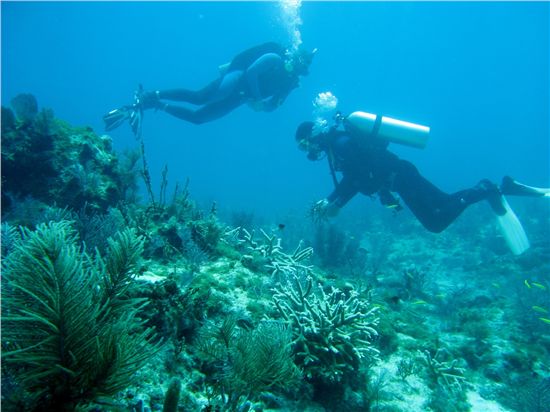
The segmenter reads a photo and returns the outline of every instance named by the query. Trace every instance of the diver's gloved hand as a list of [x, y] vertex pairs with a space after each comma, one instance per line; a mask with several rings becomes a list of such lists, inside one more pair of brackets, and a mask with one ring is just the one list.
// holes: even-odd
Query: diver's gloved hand
[[336, 216], [339, 210], [338, 206], [334, 202], [330, 203], [327, 199], [323, 199], [316, 202], [312, 207], [310, 211], [312, 217], [314, 221], [318, 222], [319, 221], [323, 221], [327, 220], [332, 217]]
[[151, 92], [142, 92], [136, 99], [136, 104], [143, 110], [152, 109], [163, 110], [166, 105], [160, 101], [160, 91], [153, 91]]
[[262, 100], [252, 100], [248, 102], [248, 106], [251, 108], [255, 111], [265, 111], [265, 107], [266, 105], [264, 101]]
[[251, 107], [255, 111], [271, 112], [281, 105], [284, 99], [271, 97], [266, 99], [260, 100], [250, 100], [248, 103], [249, 107]]

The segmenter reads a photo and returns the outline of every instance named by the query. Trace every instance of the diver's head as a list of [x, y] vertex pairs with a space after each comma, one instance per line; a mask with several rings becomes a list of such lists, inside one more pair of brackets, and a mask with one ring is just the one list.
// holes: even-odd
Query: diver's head
[[299, 46], [296, 50], [288, 51], [288, 57], [285, 66], [288, 71], [301, 76], [306, 76], [309, 72], [309, 67], [317, 50], [316, 48], [312, 50], [306, 50], [303, 46]]
[[299, 150], [307, 152], [307, 156], [309, 160], [320, 160], [323, 152], [321, 145], [321, 140], [320, 138], [322, 134], [314, 134], [315, 122], [307, 121], [300, 124], [297, 129], [295, 134], [295, 138], [298, 145]]

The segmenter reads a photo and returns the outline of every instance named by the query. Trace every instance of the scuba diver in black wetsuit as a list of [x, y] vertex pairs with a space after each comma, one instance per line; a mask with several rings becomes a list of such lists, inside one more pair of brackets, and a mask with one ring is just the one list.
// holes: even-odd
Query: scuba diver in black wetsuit
[[[269, 42], [251, 48], [239, 54], [229, 63], [220, 67], [221, 76], [198, 91], [183, 89], [159, 90], [151, 92], [137, 91], [134, 105], [114, 110], [104, 116], [107, 131], [114, 129], [128, 119], [134, 132], [139, 128], [143, 110], [152, 109], [161, 110], [171, 115], [195, 124], [202, 124], [222, 117], [246, 102], [256, 111], [272, 111], [282, 104], [291, 91], [299, 86], [299, 76], [306, 76], [316, 50], [308, 51], [300, 47], [295, 50], [289, 50], [274, 42]], [[187, 102], [201, 107], [194, 109], [168, 104], [164, 100]]]
[[[325, 131], [316, 131], [314, 122], [304, 122], [298, 126], [295, 137], [300, 149], [306, 151], [310, 160], [319, 160], [326, 154], [336, 187], [329, 196], [315, 203], [311, 211], [314, 219], [324, 219], [335, 216], [342, 207], [358, 193], [370, 196], [378, 194], [381, 204], [400, 209], [400, 204], [394, 193], [399, 196], [425, 228], [432, 232], [439, 233], [448, 227], [468, 206], [483, 200], [487, 200], [496, 214], [508, 244], [516, 255], [523, 252], [530, 246], [519, 221], [504, 198], [502, 194], [539, 197], [550, 197], [550, 189], [536, 188], [520, 184], [509, 177], [505, 177], [500, 188], [486, 179], [479, 182], [475, 187], [450, 194], [443, 192], [421, 175], [413, 164], [400, 158], [386, 149], [393, 134], [403, 136], [410, 141], [402, 143], [419, 147], [425, 145], [417, 139], [427, 139], [427, 131], [421, 130], [410, 134], [409, 124], [419, 128], [425, 127], [403, 122], [392, 124], [386, 122], [385, 136], [376, 136], [383, 133], [385, 119], [394, 120], [380, 116], [372, 117], [372, 130], [368, 133], [364, 133], [355, 121], [359, 117], [351, 118], [357, 113], [366, 114], [362, 112], [356, 112], [346, 118], [337, 114], [338, 124]], [[338, 182], [336, 172], [342, 172], [342, 179]]]

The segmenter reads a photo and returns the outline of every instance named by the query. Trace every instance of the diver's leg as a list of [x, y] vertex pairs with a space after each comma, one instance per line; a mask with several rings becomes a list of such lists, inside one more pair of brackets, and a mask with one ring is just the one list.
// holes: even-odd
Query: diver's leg
[[230, 112], [242, 104], [244, 100], [237, 92], [235, 94], [224, 100], [207, 104], [196, 110], [192, 110], [184, 107], [169, 105], [165, 106], [164, 111], [176, 117], [190, 122], [196, 124], [202, 124], [222, 117]]
[[161, 99], [186, 102], [197, 105], [207, 104], [211, 98], [217, 91], [222, 81], [222, 78], [218, 78], [199, 90], [179, 89], [160, 90], [157, 96]]
[[424, 227], [433, 232], [439, 233], [448, 227], [469, 205], [489, 198], [492, 192], [499, 193], [495, 185], [487, 181], [471, 189], [464, 190], [451, 194], [447, 194], [420, 175], [416, 167], [409, 162], [401, 160], [399, 168], [395, 178], [393, 188], [400, 196]]
[[243, 72], [241, 71], [232, 71], [210, 83], [202, 89], [196, 91], [185, 89], [179, 89], [163, 90], [158, 92], [158, 98], [175, 101], [182, 101], [197, 105], [201, 105], [223, 100], [230, 96], [239, 86], [241, 81]]

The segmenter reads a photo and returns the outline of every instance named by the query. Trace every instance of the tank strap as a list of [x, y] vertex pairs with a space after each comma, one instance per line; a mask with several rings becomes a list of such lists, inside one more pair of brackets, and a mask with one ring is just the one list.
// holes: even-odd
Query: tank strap
[[333, 153], [331, 149], [327, 149], [327, 158], [331, 175], [335, 188], [338, 187], [339, 183], [337, 178], [336, 175], [334, 163], [334, 157]]
[[374, 123], [373, 128], [370, 134], [371, 137], [376, 138], [378, 134], [381, 124], [383, 115], [377, 115]]

